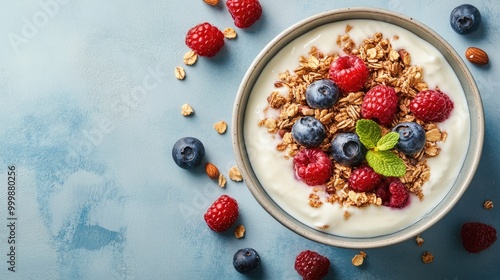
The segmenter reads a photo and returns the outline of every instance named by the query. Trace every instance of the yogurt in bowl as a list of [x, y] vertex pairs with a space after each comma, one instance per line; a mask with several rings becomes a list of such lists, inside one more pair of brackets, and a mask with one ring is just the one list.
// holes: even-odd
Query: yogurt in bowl
[[[449, 211], [465, 190], [473, 175], [479, 159], [483, 135], [482, 107], [477, 89], [468, 71], [451, 47], [430, 30], [416, 21], [392, 13], [374, 9], [348, 9], [334, 11], [316, 16], [289, 28], [269, 44], [251, 66], [242, 83], [235, 105], [233, 124], [233, 139], [239, 167], [252, 193], [263, 207], [279, 221], [299, 234], [319, 242], [336, 246], [356, 248], [376, 247], [395, 243], [414, 236], [432, 225]], [[402, 59], [404, 51], [411, 55], [411, 65], [421, 67], [422, 87], [437, 88], [449, 95], [454, 104], [452, 114], [445, 122], [439, 123], [434, 132], [440, 133], [434, 147], [439, 154], [426, 160], [426, 169], [423, 182], [411, 197], [411, 203], [401, 210], [377, 205], [375, 196], [373, 203], [353, 204], [354, 196], [348, 204], [349, 195], [340, 189], [326, 192], [327, 186], [310, 187], [295, 177], [292, 159], [293, 147], [279, 148], [289, 134], [277, 133], [271, 120], [276, 119], [281, 110], [270, 107], [268, 98], [272, 93], [282, 96], [288, 96], [290, 88], [281, 86], [277, 81], [298, 68], [300, 60], [305, 65], [312, 52], [345, 55], [344, 51], [350, 52], [352, 47], [356, 49], [367, 39], [380, 32]], [[354, 94], [350, 97], [340, 97], [353, 100], [357, 98]], [[341, 195], [345, 198], [335, 200]], [[284, 124], [277, 124], [281, 129]]]

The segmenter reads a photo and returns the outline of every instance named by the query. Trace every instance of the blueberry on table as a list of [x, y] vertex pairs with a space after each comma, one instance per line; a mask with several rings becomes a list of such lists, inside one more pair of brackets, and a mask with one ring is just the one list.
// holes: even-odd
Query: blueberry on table
[[398, 150], [405, 154], [410, 156], [414, 155], [422, 150], [425, 145], [426, 139], [426, 135], [424, 130], [422, 126], [415, 122], [404, 122], [400, 123], [393, 128], [392, 131], [399, 133], [399, 139], [395, 147]]
[[462, 35], [470, 34], [478, 29], [481, 23], [481, 15], [479, 11], [475, 6], [468, 4], [463, 4], [453, 9], [450, 15], [450, 23], [453, 30], [459, 34]]
[[326, 130], [324, 126], [320, 121], [315, 118], [310, 116], [299, 118], [292, 127], [292, 136], [298, 144], [308, 147], [316, 147], [320, 145], [326, 137]]
[[233, 266], [238, 272], [243, 274], [250, 273], [257, 270], [260, 265], [261, 260], [259, 255], [255, 249], [249, 248], [245, 248], [237, 251], [233, 258]]
[[335, 161], [341, 164], [346, 166], [353, 167], [357, 166], [361, 164], [365, 158], [367, 151], [365, 147], [361, 142], [357, 134], [347, 132], [349, 133], [338, 133], [335, 137], [332, 142], [331, 149], [332, 155]]
[[328, 79], [322, 79], [314, 82], [309, 85], [306, 90], [306, 101], [309, 107], [317, 109], [324, 109], [331, 108], [338, 100], [340, 95], [340, 91], [338, 87], [332, 80]]
[[185, 137], [178, 140], [174, 145], [172, 149], [172, 154], [174, 162], [180, 167], [184, 169], [193, 169], [199, 166], [202, 162], [204, 158], [205, 152], [204, 146], [201, 141], [196, 138], [192, 137]]

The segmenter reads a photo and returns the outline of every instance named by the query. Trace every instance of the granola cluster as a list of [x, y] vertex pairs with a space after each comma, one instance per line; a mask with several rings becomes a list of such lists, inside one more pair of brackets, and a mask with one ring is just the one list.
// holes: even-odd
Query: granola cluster
[[[445, 141], [447, 135], [434, 122], [424, 122], [415, 118], [410, 112], [409, 105], [412, 98], [420, 91], [428, 89], [428, 85], [423, 79], [423, 70], [421, 66], [411, 64], [411, 55], [404, 49], [397, 50], [392, 48], [391, 41], [399, 38], [384, 38], [381, 32], [365, 39], [358, 48], [348, 33], [352, 27], [346, 26], [346, 33], [338, 36], [336, 43], [346, 54], [359, 56], [366, 64], [370, 72], [369, 78], [365, 85], [366, 90], [380, 84], [393, 87], [397, 92], [399, 99], [399, 109], [391, 127], [401, 122], [416, 122], [422, 125], [426, 133], [426, 144], [422, 151], [411, 157], [395, 151], [405, 162], [407, 173], [400, 178], [407, 190], [423, 200], [423, 193], [421, 188], [429, 178], [431, 172], [426, 159], [432, 157], [438, 156], [440, 151], [437, 142]], [[279, 117], [266, 117], [259, 122], [259, 126], [265, 127], [272, 134], [278, 134], [282, 141], [275, 148], [284, 154], [285, 158], [291, 158], [303, 147], [294, 141], [291, 133], [291, 129], [296, 120], [304, 116], [312, 116], [322, 122], [326, 129], [327, 136], [319, 148], [329, 154], [332, 139], [337, 132], [354, 132], [357, 120], [361, 119], [361, 107], [365, 91], [353, 92], [341, 97], [334, 107], [326, 109], [313, 109], [308, 106], [305, 100], [306, 90], [309, 84], [315, 81], [328, 78], [328, 72], [333, 61], [339, 57], [339, 53], [325, 54], [313, 46], [306, 57], [302, 56], [299, 60], [299, 66], [292, 73], [288, 70], [279, 74], [278, 79], [274, 84], [277, 90], [270, 93], [267, 99], [269, 107], [279, 110]], [[355, 192], [348, 187], [347, 181], [351, 173], [351, 168], [334, 162], [334, 171], [324, 190], [327, 195], [321, 195], [322, 188], [313, 187], [309, 200], [310, 207], [319, 208], [323, 202], [360, 207], [368, 205], [382, 205], [382, 200], [373, 193]], [[390, 132], [390, 127], [381, 127], [383, 134]], [[284, 95], [277, 89], [284, 89], [288, 90], [288, 94]]]

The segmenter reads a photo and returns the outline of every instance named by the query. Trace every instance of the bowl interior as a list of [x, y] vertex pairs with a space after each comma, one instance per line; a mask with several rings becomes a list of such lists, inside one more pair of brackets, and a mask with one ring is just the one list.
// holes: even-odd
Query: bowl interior
[[[437, 34], [426, 26], [411, 18], [384, 10], [369, 8], [351, 8], [330, 11], [306, 19], [288, 28], [269, 43], [256, 58], [249, 68], [242, 81], [236, 98], [233, 113], [232, 128], [233, 146], [237, 162], [246, 183], [255, 198], [268, 213], [285, 226], [298, 234], [314, 241], [329, 245], [350, 248], [368, 248], [384, 246], [400, 242], [415, 236], [431, 226], [444, 216], [456, 203], [468, 186], [475, 172], [480, 159], [484, 135], [484, 119], [482, 105], [478, 89], [472, 76], [461, 58], [450, 45]], [[351, 238], [334, 235], [314, 229], [300, 222], [280, 208], [267, 193], [253, 171], [246, 149], [243, 125], [245, 118], [246, 106], [252, 89], [262, 70], [274, 56], [285, 46], [299, 36], [317, 27], [330, 23], [350, 19], [364, 19], [380, 21], [390, 23], [408, 30], [428, 42], [441, 52], [457, 76], [464, 91], [469, 111], [471, 133], [469, 147], [460, 173], [450, 190], [438, 205], [415, 223], [399, 231], [385, 235], [367, 238]]]

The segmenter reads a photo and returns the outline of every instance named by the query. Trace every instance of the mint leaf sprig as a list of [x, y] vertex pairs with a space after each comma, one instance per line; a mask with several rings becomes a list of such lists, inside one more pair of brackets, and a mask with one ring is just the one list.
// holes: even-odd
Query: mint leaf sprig
[[358, 135], [361, 142], [368, 150], [366, 156], [367, 163], [377, 173], [387, 177], [400, 177], [406, 174], [406, 167], [404, 161], [390, 150], [395, 147], [399, 139], [399, 134], [396, 132], [390, 132], [383, 136], [380, 128], [376, 122], [366, 119], [357, 120], [356, 127], [356, 134]]

